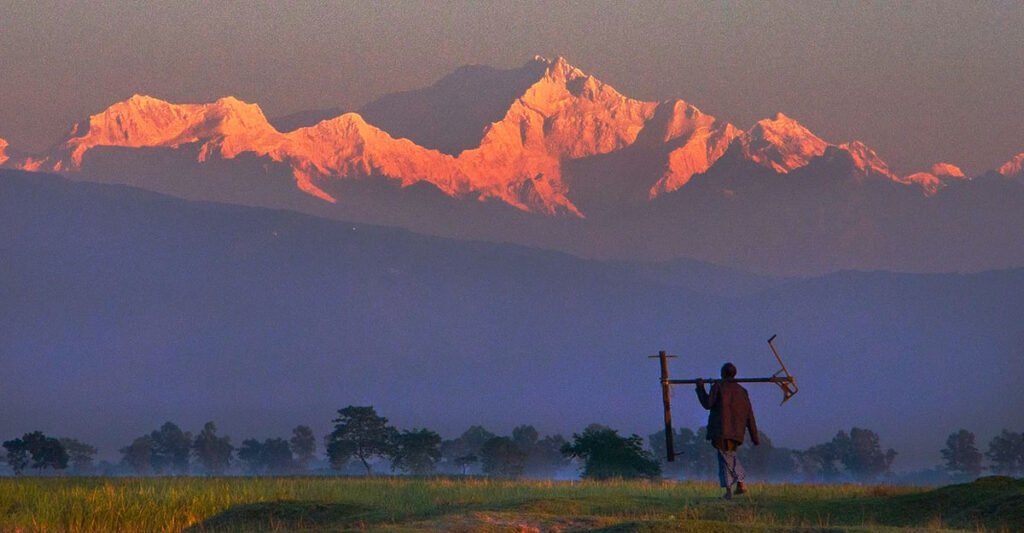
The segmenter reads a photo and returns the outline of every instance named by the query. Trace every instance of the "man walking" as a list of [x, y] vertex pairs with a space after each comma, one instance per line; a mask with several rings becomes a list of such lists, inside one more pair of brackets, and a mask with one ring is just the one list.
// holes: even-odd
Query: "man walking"
[[759, 437], [752, 408], [747, 391], [733, 380], [738, 372], [734, 364], [726, 362], [721, 369], [721, 382], [713, 384], [709, 392], [705, 391], [704, 380], [697, 379], [696, 390], [699, 401], [704, 408], [710, 411], [707, 426], [707, 438], [717, 451], [720, 483], [726, 490], [724, 498], [731, 499], [734, 493], [738, 495], [746, 492], [744, 471], [736, 456], [736, 449], [743, 444], [746, 432], [749, 431], [752, 443], [759, 446]]

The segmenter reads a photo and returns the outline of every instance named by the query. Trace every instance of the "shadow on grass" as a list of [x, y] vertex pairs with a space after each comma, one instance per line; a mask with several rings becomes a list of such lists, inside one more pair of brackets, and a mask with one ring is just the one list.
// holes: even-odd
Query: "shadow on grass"
[[809, 501], [799, 498], [776, 499], [771, 496], [725, 502], [717, 498], [657, 498], [644, 495], [628, 497], [588, 495], [545, 498], [514, 498], [509, 500], [433, 506], [402, 516], [388, 516], [384, 510], [347, 503], [295, 500], [250, 503], [232, 507], [187, 530], [191, 532], [292, 531], [328, 531], [374, 529], [384, 525], [410, 531], [539, 531], [648, 532], [815, 531], [872, 531], [906, 527], [928, 529], [961, 528], [1016, 532], [1024, 522], [1024, 481], [1001, 477], [990, 477], [963, 484], [909, 494], [889, 494], [881, 490], [877, 495], [831, 498]]
[[900, 511], [901, 519], [913, 523], [919, 523], [932, 519], [940, 519], [943, 525], [964, 528], [982, 527], [988, 529], [1017, 531], [1024, 526], [1024, 480], [998, 476], [980, 478], [974, 482], [948, 486], [927, 492], [890, 497], [885, 499], [884, 504]]
[[371, 516], [371, 510], [350, 504], [306, 501], [273, 501], [237, 505], [213, 516], [208, 519], [185, 530], [190, 533], [211, 532], [304, 531], [314, 531], [358, 526]]

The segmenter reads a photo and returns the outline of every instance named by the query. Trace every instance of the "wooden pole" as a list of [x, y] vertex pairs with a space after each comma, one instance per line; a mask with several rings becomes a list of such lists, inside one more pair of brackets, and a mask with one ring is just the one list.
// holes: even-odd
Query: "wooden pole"
[[668, 357], [666, 351], [660, 351], [659, 355], [661, 371], [661, 376], [662, 396], [664, 408], [664, 419], [666, 446], [667, 462], [673, 462], [675, 457], [674, 444], [674, 438], [672, 426], [671, 414], [670, 383], [668, 371]]

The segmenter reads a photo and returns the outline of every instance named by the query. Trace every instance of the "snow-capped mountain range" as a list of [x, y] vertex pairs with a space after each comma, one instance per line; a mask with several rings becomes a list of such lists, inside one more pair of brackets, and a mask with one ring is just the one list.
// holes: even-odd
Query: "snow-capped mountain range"
[[[277, 131], [258, 106], [229, 96], [208, 104], [174, 104], [149, 96], [135, 95], [74, 126], [67, 138], [45, 154], [18, 157], [7, 153], [7, 142], [0, 139], [0, 164], [16, 168], [72, 173], [81, 171], [86, 154], [99, 147], [178, 149], [185, 145], [199, 145], [197, 161], [230, 160], [246, 152], [289, 167], [296, 187], [321, 200], [334, 203], [337, 199], [323, 189], [326, 182], [369, 176], [383, 176], [405, 186], [425, 181], [449, 196], [499, 200], [527, 212], [586, 216], [572, 199], [572, 190], [562, 175], [565, 162], [618, 151], [637, 143], [663, 148], [657, 155], [662, 170], [648, 192], [650, 198], [676, 191], [726, 158], [739, 158], [783, 175], [805, 166], [831, 149], [849, 153], [859, 178], [879, 178], [918, 188], [926, 195], [933, 195], [952, 182], [967, 179], [957, 166], [940, 162], [927, 171], [897, 177], [872, 149], [857, 141], [834, 145], [818, 137], [797, 121], [781, 113], [758, 122], [746, 131], [705, 113], [685, 101], [648, 102], [629, 98], [560, 57], [553, 60], [537, 57], [522, 68], [502, 72], [506, 78], [518, 80], [536, 78], [508, 106], [503, 116], [481, 128], [478, 145], [450, 154], [393, 135], [357, 113], [347, 113], [286, 132]], [[997, 170], [1001, 174], [1012, 177], [1020, 174], [1024, 152]], [[429, 122], [419, 128], [431, 135]]]
[[75, 125], [64, 139], [43, 154], [23, 154], [0, 139], [0, 167], [60, 173], [72, 179], [131, 185], [185, 198], [290, 209], [341, 220], [389, 225], [447, 237], [514, 242], [598, 258], [663, 259], [686, 257], [775, 274], [820, 273], [844, 268], [919, 271], [980, 270], [1024, 265], [1024, 152], [988, 174], [970, 177], [949, 162], [903, 176], [894, 172], [876, 151], [857, 140], [835, 143], [821, 138], [782, 112], [744, 129], [708, 114], [682, 99], [654, 102], [632, 99], [560, 58], [535, 58], [517, 69], [464, 66], [426, 88], [387, 95], [354, 112], [315, 110], [269, 119], [257, 105], [228, 96], [207, 104], [176, 104], [137, 94]]

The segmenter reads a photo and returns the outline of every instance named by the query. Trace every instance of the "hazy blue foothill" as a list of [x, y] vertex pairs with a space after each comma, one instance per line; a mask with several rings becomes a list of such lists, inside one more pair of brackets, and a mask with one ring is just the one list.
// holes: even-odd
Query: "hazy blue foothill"
[[[670, 364], [678, 377], [714, 376], [725, 358], [737, 363], [741, 375], [766, 375], [777, 370], [764, 341], [772, 334], [802, 390], [786, 407], [776, 407], [781, 394], [768, 386], [750, 386], [759, 424], [777, 446], [800, 448], [828, 440], [841, 428], [869, 427], [900, 452], [896, 469], [935, 466], [945, 437], [964, 426], [985, 443], [1003, 427], [1024, 427], [1024, 320], [1024, 268], [963, 275], [844, 271], [813, 278], [764, 277], [690, 260], [658, 263], [603, 262], [520, 246], [427, 237], [402, 230], [321, 219], [286, 211], [180, 200], [127, 187], [76, 182], [53, 176], [5, 170], [0, 171], [0, 365], [2, 369], [0, 435], [17, 435], [33, 430], [78, 437], [109, 453], [165, 419], [193, 429], [212, 419], [225, 435], [285, 435], [297, 421], [321, 421], [314, 431], [321, 436], [338, 405], [372, 405], [401, 427], [430, 427], [450, 439], [473, 423], [505, 433], [518, 424], [532, 423], [543, 433], [571, 433], [594, 421], [644, 436], [661, 428], [657, 365], [645, 357], [663, 348], [681, 356]], [[674, 393], [678, 427], [699, 427], [705, 416], [687, 386]]]

